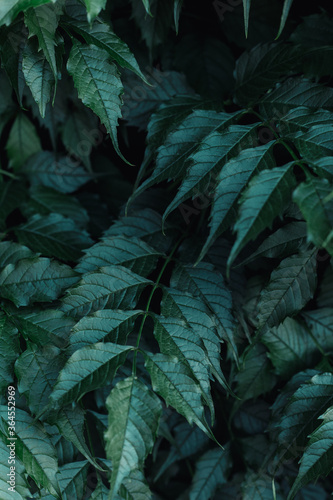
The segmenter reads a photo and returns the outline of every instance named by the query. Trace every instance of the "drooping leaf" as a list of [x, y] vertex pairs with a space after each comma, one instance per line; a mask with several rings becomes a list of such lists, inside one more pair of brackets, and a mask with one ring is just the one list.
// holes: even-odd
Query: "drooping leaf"
[[232, 313], [232, 297], [230, 291], [224, 282], [223, 276], [216, 270], [212, 264], [206, 263], [201, 263], [194, 267], [188, 265], [184, 266], [179, 264], [175, 269], [171, 277], [171, 286], [181, 291], [188, 292], [195, 296], [199, 296], [211, 311], [215, 314], [221, 329], [223, 339], [228, 341], [234, 355], [238, 360], [237, 349], [234, 338], [234, 319]]
[[47, 258], [36, 258], [21, 259], [16, 265], [8, 264], [0, 273], [0, 290], [3, 297], [12, 301], [17, 307], [24, 306], [37, 302], [48, 302], [57, 299], [60, 294], [64, 289], [78, 281], [78, 275], [69, 267]]
[[19, 242], [24, 244], [33, 250], [38, 251], [43, 255], [56, 257], [63, 260], [77, 260], [82, 254], [82, 250], [92, 245], [93, 241], [89, 236], [87, 232], [78, 227], [72, 220], [59, 214], [51, 214], [47, 215], [42, 215], [36, 214], [26, 223], [20, 226], [15, 232], [18, 238]]
[[119, 365], [123, 364], [129, 351], [133, 348], [129, 346], [123, 346], [110, 343], [98, 343], [84, 347], [73, 353], [60, 372], [57, 380], [49, 399], [49, 408], [58, 410], [62, 407], [74, 401], [80, 400], [84, 394], [104, 385], [107, 381], [111, 381]]
[[152, 450], [157, 431], [162, 408], [159, 398], [141, 382], [133, 376], [119, 382], [112, 390], [107, 399], [106, 404], [109, 414], [108, 429], [105, 435], [107, 456], [112, 460], [112, 467], [110, 499], [113, 499], [124, 479], [133, 471], [142, 470], [145, 458]]
[[281, 261], [278, 267], [272, 272], [269, 284], [261, 291], [261, 297], [258, 308], [259, 327], [271, 327], [279, 325], [287, 316], [292, 316], [301, 310], [304, 306], [313, 296], [317, 281], [316, 272], [316, 251], [311, 250], [296, 254]]
[[293, 162], [281, 167], [277, 167], [272, 170], [263, 170], [249, 182], [247, 189], [244, 192], [240, 202], [239, 214], [234, 228], [237, 233], [237, 238], [231, 251], [227, 264], [229, 269], [239, 253], [249, 241], [253, 240], [267, 227], [271, 227], [272, 223], [276, 216], [280, 214], [282, 209], [291, 197], [292, 191], [296, 183], [293, 173]]
[[96, 271], [86, 274], [76, 286], [70, 289], [62, 300], [62, 304], [61, 309], [68, 314], [75, 316], [83, 316], [98, 310], [108, 308], [131, 308], [135, 302], [140, 292], [150, 281], [132, 272], [126, 268], [121, 266], [108, 266], [100, 268]]
[[191, 377], [191, 373], [184, 365], [179, 363], [177, 358], [173, 358], [162, 354], [153, 354], [144, 352], [145, 361], [145, 365], [151, 377], [153, 390], [163, 397], [167, 405], [173, 406], [177, 412], [184, 416], [191, 425], [194, 423], [205, 433], [210, 437], [212, 436], [204, 415], [204, 409], [201, 398], [201, 390], [198, 384]]
[[217, 178], [217, 185], [214, 198], [210, 224], [211, 228], [210, 234], [199, 257], [202, 258], [215, 239], [229, 227], [233, 223], [236, 218], [237, 212], [237, 203], [240, 197], [242, 191], [255, 172], [259, 172], [264, 169], [272, 169], [275, 165], [275, 161], [272, 154], [273, 143], [241, 151], [238, 156], [229, 160], [223, 167]]
[[250, 8], [251, 4], [251, 0], [243, 0], [244, 17], [244, 21], [245, 33], [246, 38], [248, 37], [249, 19]]
[[114, 64], [109, 62], [109, 55], [102, 49], [98, 47], [89, 45], [85, 45], [73, 40], [73, 46], [71, 50], [67, 65], [67, 70], [73, 78], [74, 84], [78, 91], [78, 94], [84, 105], [88, 107], [98, 116], [110, 135], [114, 148], [121, 158], [124, 159], [119, 149], [117, 135], [118, 118], [121, 118], [121, 112], [123, 88], [117, 68]]
[[[58, 468], [56, 452], [51, 442], [49, 437], [40, 423], [36, 423], [30, 415], [21, 409], [16, 408], [15, 415], [15, 437], [17, 438], [15, 442], [15, 452], [17, 456], [23, 464], [27, 472], [34, 480], [39, 487], [42, 486], [56, 496], [60, 495], [60, 490], [56, 475]], [[0, 406], [0, 436], [2, 440], [8, 444], [8, 438], [12, 436], [8, 428], [7, 406]]]
[[327, 476], [331, 471], [331, 467], [333, 456], [333, 435], [332, 420], [333, 422], [332, 406], [326, 410], [324, 414], [319, 417], [323, 420], [322, 424], [311, 434], [310, 439], [300, 461], [300, 467], [298, 475], [288, 496], [288, 500], [291, 500], [295, 495], [297, 491], [311, 481], [315, 481], [320, 477]]
[[25, 14], [25, 23], [29, 31], [29, 36], [37, 36], [39, 47], [43, 52], [52, 70], [55, 80], [58, 75], [55, 48], [56, 44], [55, 35], [58, 23], [58, 16], [53, 6], [49, 5], [44, 5], [36, 8], [29, 9]]
[[116, 35], [107, 24], [97, 21], [93, 25], [89, 25], [87, 22], [71, 19], [66, 25], [70, 29], [76, 32], [84, 38], [86, 42], [106, 51], [113, 60], [123, 67], [131, 70], [132, 71], [146, 82], [146, 78], [141, 71], [135, 57], [125, 42]]
[[277, 35], [277, 39], [280, 36], [285, 26], [289, 13], [291, 7], [293, 2], [293, 0], [285, 0], [284, 2], [283, 9], [281, 17], [279, 30]]

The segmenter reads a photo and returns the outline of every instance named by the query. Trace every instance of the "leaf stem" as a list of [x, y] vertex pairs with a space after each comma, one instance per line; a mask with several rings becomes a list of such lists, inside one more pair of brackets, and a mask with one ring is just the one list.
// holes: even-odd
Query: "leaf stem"
[[173, 256], [180, 244], [184, 237], [184, 234], [176, 243], [171, 251], [169, 255], [166, 259], [161, 269], [154, 285], [149, 296], [139, 330], [136, 345], [136, 349], [133, 360], [132, 371], [133, 376], [137, 375], [136, 374], [136, 366], [137, 354], [142, 334], [143, 328], [145, 324], [146, 319], [149, 314], [150, 305], [154, 294], [158, 287], [161, 279], [164, 273], [167, 266], [172, 259]]

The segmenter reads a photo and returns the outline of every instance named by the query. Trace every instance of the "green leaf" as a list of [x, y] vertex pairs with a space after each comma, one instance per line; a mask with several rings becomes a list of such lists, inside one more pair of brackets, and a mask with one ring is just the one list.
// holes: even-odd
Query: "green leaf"
[[85, 5], [87, 9], [87, 18], [89, 23], [90, 23], [100, 14], [101, 10], [105, 9], [106, 5], [106, 0], [83, 0]]
[[311, 434], [310, 439], [300, 461], [300, 467], [298, 475], [288, 496], [288, 500], [291, 500], [295, 495], [297, 491], [311, 481], [317, 481], [318, 478], [327, 476], [331, 472], [333, 456], [333, 408], [330, 406], [320, 418], [324, 422]]
[[18, 330], [5, 314], [1, 311], [0, 316], [0, 392], [3, 393], [6, 388], [14, 381], [14, 365], [15, 361], [19, 355], [20, 349]]
[[68, 314], [76, 316], [84, 316], [99, 309], [126, 308], [131, 308], [135, 302], [142, 289], [151, 282], [132, 272], [126, 268], [121, 266], [108, 266], [101, 268], [97, 271], [86, 274], [76, 286], [69, 290], [63, 299], [61, 309]]
[[19, 114], [16, 119], [11, 129], [6, 147], [10, 167], [17, 171], [20, 169], [31, 156], [41, 151], [41, 143], [34, 126], [30, 120], [23, 114]]
[[86, 488], [87, 478], [87, 474], [89, 466], [89, 462], [86, 460], [84, 461], [78, 461], [74, 463], [69, 463], [65, 464], [59, 468], [59, 474], [58, 479], [61, 492], [63, 500], [70, 500], [76, 496], [78, 498], [83, 498]]
[[274, 484], [277, 490], [277, 495], [273, 497], [273, 489], [272, 478], [266, 473], [256, 473], [249, 471], [246, 475], [244, 480], [241, 485], [242, 495], [242, 500], [283, 500], [283, 497], [280, 493], [278, 484]]
[[65, 25], [70, 29], [82, 36], [88, 44], [92, 44], [108, 53], [110, 57], [122, 67], [126, 68], [132, 71], [144, 81], [148, 83], [145, 77], [141, 71], [133, 53], [130, 50], [127, 44], [116, 35], [107, 24], [97, 21], [92, 26], [83, 21], [72, 19]]
[[291, 6], [292, 6], [293, 0], [285, 0], [284, 2], [282, 14], [278, 33], [277, 37], [278, 39], [283, 30], [287, 20]]
[[291, 452], [299, 454], [300, 451], [307, 442], [308, 435], [315, 430], [319, 416], [328, 408], [332, 405], [332, 393], [333, 375], [329, 373], [322, 373], [312, 377], [309, 381], [300, 386], [289, 400], [286, 406], [278, 424], [278, 428], [279, 432], [278, 439], [282, 456]]
[[45, 5], [37, 8], [30, 8], [25, 14], [24, 20], [29, 32], [29, 37], [37, 36], [39, 45], [39, 49], [43, 51], [44, 55], [50, 66], [55, 79], [57, 79], [58, 74], [55, 50], [56, 43], [55, 39], [55, 35], [58, 24], [58, 17], [55, 9], [49, 5]]
[[183, 0], [175, 0], [174, 3], [174, 21], [176, 32], [176, 34], [178, 34], [179, 26], [179, 19], [183, 3]]
[[73, 40], [73, 46], [70, 53], [67, 65], [67, 69], [69, 73], [73, 78], [74, 84], [78, 91], [78, 94], [84, 105], [88, 107], [98, 116], [110, 135], [114, 147], [119, 156], [125, 161], [119, 149], [117, 135], [117, 131], [118, 119], [121, 118], [121, 112], [123, 88], [117, 68], [113, 63], [109, 63], [109, 56], [104, 50], [97, 47], [85, 45]]
[[35, 101], [38, 105], [41, 117], [45, 119], [46, 107], [51, 98], [51, 91], [55, 80], [50, 66], [43, 52], [38, 52], [37, 48], [37, 43], [34, 39], [30, 39], [25, 46], [22, 61], [22, 69], [26, 83], [30, 90]]
[[133, 328], [135, 320], [143, 313], [137, 310], [131, 311], [126, 311], [111, 309], [105, 309], [84, 317], [80, 319], [72, 329], [70, 334], [68, 351], [71, 353], [85, 346], [99, 342], [111, 342], [117, 344], [125, 345], [128, 336], [131, 332]]
[[236, 120], [239, 113], [228, 114], [223, 112], [219, 113], [211, 110], [194, 110], [179, 126], [168, 135], [164, 144], [158, 148], [158, 152], [156, 160], [156, 166], [153, 173], [134, 193], [136, 197], [147, 188], [163, 180], [181, 177], [185, 169], [185, 163], [189, 156], [197, 149], [199, 144], [214, 130], [218, 130], [223, 129]]
[[323, 157], [314, 161], [313, 166], [314, 169], [317, 175], [322, 178], [326, 179], [330, 181], [333, 181], [333, 158], [329, 156], [330, 157]]
[[29, 497], [30, 493], [26, 477], [26, 472], [23, 465], [20, 460], [16, 458], [15, 463], [15, 490], [13, 491], [8, 490], [10, 485], [6, 482], [7, 480], [10, 465], [8, 462], [9, 456], [8, 458], [9, 453], [8, 450], [11, 450], [7, 447], [8, 441], [6, 444], [0, 438], [0, 488], [1, 498], [4, 500], [23, 500]]
[[261, 101], [260, 108], [262, 113], [271, 118], [282, 113], [283, 115], [296, 106], [306, 106], [316, 111], [319, 107], [333, 111], [333, 90], [320, 84], [314, 83], [306, 79], [294, 78], [288, 80], [282, 84], [277, 86], [272, 92], [266, 94]]
[[210, 311], [214, 314], [221, 329], [221, 335], [224, 340], [228, 341], [230, 347], [233, 351], [236, 360], [238, 359], [237, 350], [234, 338], [234, 319], [232, 313], [232, 297], [230, 291], [224, 282], [223, 276], [216, 270], [212, 264], [206, 263], [201, 263], [194, 267], [188, 265], [184, 266], [180, 264], [177, 265], [172, 274], [170, 284], [172, 287], [184, 292], [188, 292], [193, 295], [199, 297], [206, 305]]
[[110, 343], [97, 343], [78, 350], [71, 356], [59, 374], [57, 381], [49, 398], [49, 408], [58, 410], [64, 406], [74, 401], [79, 401], [86, 393], [94, 390], [112, 380], [119, 366], [123, 364], [129, 351], [133, 349], [131, 346], [122, 346]]
[[303, 311], [302, 315], [310, 329], [313, 335], [314, 340], [315, 340], [326, 354], [331, 352], [333, 348], [333, 324], [332, 320], [333, 316], [333, 308], [329, 307], [323, 307], [315, 310], [307, 311]]
[[245, 33], [246, 39], [248, 36], [249, 18], [250, 8], [251, 4], [251, 0], [243, 0], [244, 17], [244, 21]]
[[53, 4], [57, 0], [9, 0], [5, 2], [7, 3], [2, 3], [0, 7], [0, 26], [4, 24], [10, 25], [11, 23], [20, 12], [25, 11], [31, 7], [35, 7], [52, 2]]
[[210, 410], [211, 414], [212, 422], [214, 421], [214, 407], [210, 389], [209, 370], [209, 366], [204, 344], [200, 336], [191, 328], [187, 327], [185, 321], [174, 318], [166, 318], [155, 316], [154, 335], [159, 345], [160, 351], [164, 354], [169, 356], [178, 358], [178, 362], [186, 366], [193, 379], [196, 379], [201, 389], [203, 398], [206, 402]]
[[258, 308], [259, 327], [263, 327], [267, 328], [279, 325], [286, 317], [294, 315], [302, 309], [305, 305], [313, 296], [316, 286], [317, 281], [316, 270], [316, 252], [312, 249], [302, 253], [293, 255], [281, 261], [277, 268], [272, 272], [269, 284], [262, 290]]
[[26, 349], [16, 361], [15, 366], [15, 371], [18, 381], [18, 389], [21, 394], [25, 395], [26, 399], [32, 414], [38, 414], [45, 406], [48, 402], [48, 398], [57, 379], [59, 371], [62, 369], [65, 361], [58, 348], [49, 344], [42, 349], [32, 344], [28, 344]]
[[281, 259], [299, 251], [304, 250], [307, 245], [307, 224], [302, 221], [295, 221], [285, 225], [266, 238], [256, 251], [243, 261], [242, 262], [242, 266], [260, 257], [273, 258], [279, 258]]
[[[43, 486], [58, 498], [58, 493], [60, 496], [60, 490], [56, 475], [58, 468], [56, 452], [49, 438], [41, 424], [34, 422], [33, 418], [24, 411], [16, 407], [15, 416], [15, 436], [17, 439], [15, 442], [15, 452], [17, 456], [23, 464], [27, 472], [33, 479], [39, 487]], [[7, 445], [9, 436], [8, 432], [8, 427], [7, 406], [0, 406], [0, 437]]]
[[333, 126], [325, 124], [323, 125], [314, 125], [306, 132], [300, 132], [294, 136], [294, 142], [302, 157], [310, 160], [315, 160], [325, 156], [333, 155], [333, 147], [332, 140]]
[[52, 188], [62, 193], [71, 193], [92, 179], [92, 175], [84, 170], [80, 165], [79, 162], [74, 162], [68, 157], [61, 157], [57, 158], [51, 151], [42, 151], [31, 158], [23, 168], [23, 172], [27, 174], [33, 186], [34, 185], [41, 185]]
[[27, 258], [20, 260], [16, 265], [8, 264], [0, 273], [0, 289], [2, 297], [10, 300], [18, 307], [28, 305], [35, 302], [48, 302], [57, 299], [64, 289], [77, 282], [77, 274], [69, 267], [47, 258]]
[[224, 131], [214, 131], [204, 138], [195, 152], [188, 157], [188, 167], [185, 178], [179, 188], [176, 196], [166, 209], [163, 216], [163, 221], [182, 202], [191, 197], [193, 198], [209, 192], [210, 184], [216, 177], [220, 173], [221, 169], [228, 159], [238, 153], [240, 149], [252, 142], [257, 128], [257, 124], [248, 126], [232, 125]]
[[236, 376], [237, 384], [237, 389], [236, 394], [244, 401], [248, 399], [255, 398], [262, 394], [270, 391], [277, 383], [277, 378], [272, 371], [272, 366], [267, 354], [266, 348], [260, 343], [253, 345], [243, 357], [243, 364]]
[[0, 268], [4, 267], [9, 264], [16, 264], [20, 260], [24, 258], [35, 257], [34, 253], [26, 247], [14, 242], [10, 241], [2, 241], [0, 244]]
[[92, 245], [93, 242], [86, 231], [80, 228], [70, 219], [59, 214], [51, 214], [47, 215], [41, 215], [37, 214], [31, 217], [28, 222], [18, 227], [15, 231], [19, 241], [33, 250], [38, 251], [42, 254], [51, 257], [56, 257], [63, 260], [69, 260], [76, 261], [82, 254], [82, 250]]
[[29, 191], [29, 207], [42, 215], [45, 215], [53, 212], [73, 220], [78, 226], [83, 227], [87, 226], [89, 219], [87, 212], [75, 197], [66, 195], [51, 188], [40, 185], [32, 185]]
[[276, 373], [283, 379], [289, 379], [295, 373], [312, 366], [315, 359], [318, 358], [316, 345], [306, 329], [294, 319], [287, 317], [278, 327], [274, 327], [267, 331], [260, 339], [269, 350], [268, 356], [275, 368]]
[[201, 252], [199, 259], [203, 257], [208, 249], [216, 238], [226, 230], [236, 220], [237, 212], [237, 206], [241, 193], [251, 178], [255, 173], [265, 169], [272, 169], [275, 165], [273, 154], [274, 143], [269, 144], [241, 151], [238, 156], [229, 160], [223, 167], [217, 178], [217, 185], [212, 208], [210, 224], [211, 230], [208, 238]]
[[207, 305], [199, 298], [192, 295], [184, 291], [169, 288], [165, 289], [163, 299], [161, 305], [161, 313], [166, 317], [175, 317], [185, 321], [202, 341], [206, 352], [207, 362], [211, 372], [222, 385], [226, 388], [228, 387], [220, 365], [221, 358], [220, 354], [221, 346], [221, 332], [218, 325], [214, 320], [214, 317], [211, 315]]
[[153, 354], [144, 352], [145, 361], [145, 365], [151, 377], [153, 390], [159, 394], [165, 400], [166, 404], [174, 407], [177, 412], [184, 416], [191, 425], [194, 423], [206, 434], [212, 438], [212, 434], [205, 419], [204, 413], [204, 409], [201, 398], [201, 390], [199, 385], [195, 382], [186, 366], [178, 362], [178, 358], [174, 358], [160, 354]]
[[327, 239], [333, 227], [333, 199], [325, 203], [325, 199], [329, 196], [333, 189], [329, 182], [325, 179], [316, 178], [311, 176], [307, 176], [307, 181], [300, 184], [293, 194], [293, 199], [300, 208], [303, 215], [307, 223], [308, 239], [320, 248], [328, 246]]
[[277, 167], [272, 170], [263, 170], [250, 181], [240, 201], [240, 206], [238, 218], [233, 229], [237, 232], [237, 237], [229, 257], [227, 265], [228, 270], [240, 252], [249, 241], [253, 240], [265, 229], [272, 226], [273, 221], [281, 212], [283, 208], [290, 200], [293, 188], [297, 185], [293, 173], [293, 162], [281, 167]]
[[284, 115], [277, 112], [278, 125], [277, 123], [278, 130], [281, 135], [288, 136], [292, 133], [292, 137], [298, 132], [303, 131], [305, 132], [315, 125], [331, 125], [333, 116], [331, 112], [323, 109], [316, 110], [303, 106], [298, 106], [300, 107], [293, 108]]
[[81, 258], [79, 263], [76, 267], [77, 272], [84, 273], [95, 271], [101, 267], [109, 265], [121, 265], [142, 276], [146, 276], [150, 274], [155, 267], [158, 259], [161, 254], [142, 241], [136, 238], [130, 238], [122, 236], [115, 236], [111, 237], [106, 236], [99, 242], [85, 251], [85, 255]]
[[237, 103], [246, 105], [251, 102], [255, 102], [262, 94], [270, 88], [289, 72], [293, 70], [295, 73], [300, 55], [299, 50], [295, 47], [286, 44], [274, 43], [266, 43], [254, 47], [249, 53], [244, 52], [236, 63], [235, 74], [236, 84], [235, 95]]
[[106, 454], [112, 461], [111, 489], [109, 499], [114, 499], [124, 479], [133, 471], [142, 470], [145, 458], [152, 451], [162, 410], [162, 406], [158, 397], [134, 376], [121, 381], [113, 388], [107, 399], [106, 404], [109, 414], [108, 429], [105, 434], [106, 448]]
[[19, 330], [25, 340], [29, 340], [37, 345], [42, 346], [50, 343], [60, 348], [66, 343], [69, 335], [69, 332], [75, 322], [74, 320], [58, 310], [48, 309], [40, 311], [36, 308], [30, 309], [22, 309], [12, 314], [11, 318]]
[[152, 494], [142, 472], [138, 470], [133, 470], [128, 477], [124, 479], [123, 483], [120, 488], [120, 497], [127, 500], [147, 500], [152, 498]]
[[226, 483], [228, 472], [231, 467], [231, 460], [227, 449], [214, 448], [204, 453], [196, 463], [196, 469], [191, 486], [189, 494], [190, 500], [199, 500], [204, 498], [208, 500], [212, 497], [218, 485]]

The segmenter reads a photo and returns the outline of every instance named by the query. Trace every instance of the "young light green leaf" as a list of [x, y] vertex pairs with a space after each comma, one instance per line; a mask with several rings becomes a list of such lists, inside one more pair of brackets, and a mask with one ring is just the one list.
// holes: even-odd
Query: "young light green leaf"
[[69, 290], [63, 299], [61, 309], [68, 314], [75, 316], [84, 316], [90, 313], [101, 309], [124, 308], [131, 308], [135, 302], [142, 289], [151, 282], [132, 272], [126, 268], [121, 266], [109, 266], [101, 268], [97, 271], [86, 274], [76, 286]]
[[19, 242], [24, 244], [33, 250], [37, 251], [46, 256], [57, 257], [58, 259], [76, 261], [82, 254], [82, 250], [92, 245], [93, 241], [86, 231], [76, 226], [75, 222], [70, 219], [59, 214], [52, 213], [48, 215], [41, 215], [37, 214], [31, 217], [28, 222], [18, 227], [15, 232], [18, 238]]
[[37, 8], [30, 8], [25, 14], [25, 23], [29, 31], [29, 36], [37, 36], [40, 50], [41, 49], [52, 70], [55, 80], [57, 80], [58, 74], [55, 50], [56, 42], [55, 35], [58, 24], [58, 17], [55, 9], [50, 5], [44, 5]]
[[191, 425], [194, 423], [207, 435], [212, 439], [212, 433], [205, 419], [200, 386], [191, 378], [191, 373], [186, 366], [178, 362], [178, 358], [174, 358], [161, 354], [153, 354], [144, 352], [145, 361], [145, 365], [151, 377], [153, 390], [163, 397], [167, 405], [173, 406], [177, 412], [184, 416]]
[[245, 149], [237, 156], [228, 161], [223, 167], [217, 178], [217, 185], [212, 208], [210, 224], [211, 230], [208, 238], [201, 252], [199, 259], [203, 258], [208, 249], [216, 238], [226, 230], [236, 220], [237, 212], [237, 203], [243, 190], [253, 175], [258, 172], [264, 169], [271, 169], [276, 166], [273, 154], [274, 142], [255, 148]]
[[327, 476], [331, 472], [333, 456], [333, 407], [329, 407], [320, 418], [324, 421], [311, 435], [310, 439], [300, 461], [300, 467], [298, 475], [288, 496], [288, 500], [290, 500], [294, 498], [298, 490], [310, 482], [317, 481], [318, 478]]
[[98, 343], [81, 348], [72, 355], [59, 373], [57, 381], [49, 398], [49, 408], [58, 410], [71, 402], [80, 400], [86, 393], [94, 390], [112, 380], [119, 366], [124, 364], [127, 354], [133, 348], [129, 346], [123, 346], [110, 343]]
[[[36, 423], [30, 415], [21, 409], [16, 408], [15, 415], [15, 436], [17, 439], [15, 442], [15, 452], [17, 456], [23, 464], [27, 472], [33, 479], [39, 487], [43, 487], [56, 496], [60, 495], [60, 490], [56, 474], [58, 470], [58, 464], [56, 452], [51, 442], [49, 437], [40, 423]], [[7, 445], [9, 436], [8, 432], [8, 406], [0, 406], [0, 437]]]
[[85, 105], [91, 109], [98, 116], [110, 135], [114, 147], [119, 156], [125, 161], [119, 149], [117, 135], [117, 131], [118, 119], [121, 118], [121, 112], [123, 88], [117, 68], [113, 63], [109, 63], [109, 55], [102, 49], [92, 46], [85, 45], [73, 40], [73, 46], [71, 50], [67, 65], [67, 70], [73, 78], [75, 87], [77, 88], [79, 97]]
[[111, 489], [109, 499], [114, 499], [123, 481], [133, 471], [142, 470], [145, 459], [152, 450], [156, 436], [162, 409], [161, 402], [155, 393], [150, 390], [134, 376], [121, 381], [113, 388], [107, 399], [106, 404], [109, 414], [108, 429], [105, 434], [106, 446], [106, 454], [112, 461]]
[[229, 470], [232, 466], [229, 453], [229, 448], [224, 447], [224, 449], [218, 448], [211, 449], [203, 454], [196, 463], [196, 469], [191, 486], [189, 494], [190, 500], [199, 500], [204, 498], [208, 500], [212, 498], [217, 486], [226, 483]]
[[6, 147], [10, 167], [15, 171], [18, 171], [26, 162], [31, 156], [41, 151], [41, 143], [34, 126], [25, 114], [21, 113], [17, 117], [11, 129]]
[[89, 23], [90, 23], [100, 14], [101, 10], [105, 9], [107, 0], [83, 0], [85, 5], [86, 5], [87, 11], [87, 18]]
[[0, 290], [3, 298], [11, 300], [17, 307], [24, 306], [37, 302], [48, 302], [57, 299], [61, 292], [78, 281], [78, 277], [77, 273], [67, 266], [51, 260], [47, 258], [36, 258], [21, 259], [16, 265], [8, 264], [0, 273]]
[[312, 249], [302, 253], [293, 255], [281, 261], [278, 267], [272, 272], [269, 284], [262, 290], [258, 308], [259, 327], [264, 328], [268, 328], [279, 325], [287, 316], [292, 316], [301, 310], [304, 306], [313, 296], [316, 286], [317, 281], [316, 270], [316, 252]]
[[80, 319], [72, 329], [69, 339], [68, 351], [71, 353], [85, 346], [99, 342], [111, 342], [118, 344], [125, 345], [127, 337], [131, 332], [133, 328], [135, 320], [143, 313], [137, 310], [131, 311], [125, 311], [112, 309], [105, 309], [84, 317]]
[[232, 249], [228, 260], [227, 267], [229, 269], [239, 253], [249, 241], [253, 240], [266, 228], [271, 226], [276, 216], [278, 216], [283, 208], [290, 200], [293, 189], [296, 183], [293, 173], [293, 162], [281, 167], [277, 167], [272, 170], [264, 170], [251, 180], [240, 201], [240, 205], [239, 214], [234, 228], [237, 233], [237, 238]]

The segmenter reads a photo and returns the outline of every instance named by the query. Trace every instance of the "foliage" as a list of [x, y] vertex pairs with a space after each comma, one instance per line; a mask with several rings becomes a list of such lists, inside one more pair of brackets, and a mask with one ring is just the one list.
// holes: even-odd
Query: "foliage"
[[[197, 5], [177, 0], [13, 0], [0, 2], [0, 191], [0, 499], [156, 500], [281, 499], [326, 499], [332, 491], [333, 443], [333, 295], [332, 284], [333, 230], [333, 23], [324, 4], [305, 7], [302, 2], [258, 0]], [[15, 435], [15, 491], [8, 489], [9, 441]]]

